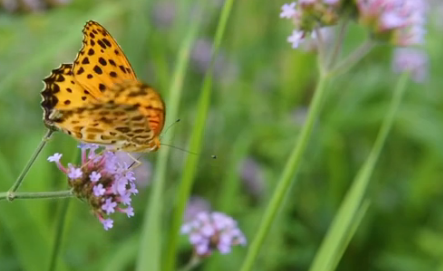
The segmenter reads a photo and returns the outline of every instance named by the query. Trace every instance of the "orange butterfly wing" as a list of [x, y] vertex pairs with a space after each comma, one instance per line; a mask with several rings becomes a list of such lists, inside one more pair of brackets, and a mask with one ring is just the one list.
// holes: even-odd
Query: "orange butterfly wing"
[[126, 80], [137, 80], [136, 76], [129, 62], [120, 47], [106, 29], [96, 22], [88, 21], [83, 30], [83, 45], [74, 62], [73, 71], [75, 77], [77, 81], [81, 82], [84, 88], [93, 92], [105, 92], [107, 88], [111, 87], [116, 83], [120, 83]]
[[78, 54], [73, 64], [64, 64], [58, 69], [53, 70], [51, 75], [44, 80], [45, 88], [42, 92], [45, 124], [50, 127], [60, 129], [66, 133], [84, 142], [111, 145], [117, 150], [134, 151], [154, 151], [160, 146], [159, 137], [164, 125], [165, 113], [164, 103], [160, 95], [152, 88], [142, 83], [138, 82], [130, 64], [119, 46], [112, 37], [102, 26], [95, 22], [89, 21], [83, 30], [84, 36], [82, 49]]

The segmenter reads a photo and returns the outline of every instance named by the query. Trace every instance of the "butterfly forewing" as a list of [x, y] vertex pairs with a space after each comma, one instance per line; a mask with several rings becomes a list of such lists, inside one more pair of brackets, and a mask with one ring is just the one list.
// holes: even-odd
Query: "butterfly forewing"
[[129, 62], [120, 47], [110, 34], [99, 24], [93, 21], [89, 21], [85, 26], [83, 30], [83, 46], [74, 62], [73, 72], [78, 82], [82, 84], [84, 88], [93, 92], [105, 92], [116, 83], [120, 83], [126, 80], [136, 80], [136, 76]]

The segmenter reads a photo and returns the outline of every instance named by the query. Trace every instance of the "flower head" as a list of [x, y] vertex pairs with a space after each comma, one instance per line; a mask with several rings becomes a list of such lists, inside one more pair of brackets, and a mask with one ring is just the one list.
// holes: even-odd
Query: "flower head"
[[364, 24], [370, 28], [376, 38], [389, 41], [395, 45], [405, 46], [423, 43], [424, 35], [426, 31], [424, 27], [427, 8], [426, 2], [423, 0], [356, 0], [360, 23]]
[[301, 41], [303, 41], [303, 40], [305, 36], [305, 32], [300, 31], [296, 30], [293, 30], [292, 35], [287, 38], [287, 41], [292, 44], [292, 48], [298, 48]]
[[295, 10], [296, 4], [297, 3], [293, 2], [289, 4], [284, 4], [282, 7], [282, 12], [281, 10], [280, 17], [283, 18], [289, 18], [293, 17], [296, 13], [296, 8]]
[[57, 162], [55, 163], [59, 162], [62, 156], [63, 155], [59, 153], [55, 153], [55, 154], [47, 158], [49, 159], [46, 159], [50, 162]]
[[95, 153], [99, 146], [83, 144], [80, 147], [82, 154], [82, 161], [81, 165], [77, 166], [69, 164], [67, 168], [60, 163], [61, 154], [57, 153], [48, 158], [48, 161], [55, 162], [60, 170], [68, 176], [68, 183], [76, 196], [85, 200], [91, 207], [94, 213], [102, 224], [105, 230], [107, 230], [113, 227], [113, 220], [108, 216], [117, 211], [123, 213], [130, 217], [134, 215], [133, 209], [130, 205], [131, 201], [131, 195], [138, 193], [135, 183], [134, 173], [129, 167], [127, 163], [121, 163], [114, 152]]
[[183, 224], [181, 230], [182, 234], [187, 234], [196, 254], [201, 257], [211, 255], [214, 250], [218, 250], [222, 254], [228, 254], [231, 250], [232, 246], [239, 245], [246, 245], [246, 239], [240, 229], [238, 229], [236, 221], [230, 217], [222, 213], [216, 212], [210, 213], [200, 212], [193, 220]]
[[305, 38], [311, 36], [311, 34], [316, 27], [332, 26], [337, 24], [340, 14], [343, 10], [341, 0], [299, 0], [298, 3], [293, 2], [289, 4], [283, 4], [280, 15], [281, 18], [291, 19], [295, 26], [291, 36], [287, 37], [287, 41], [291, 43], [293, 48], [298, 48], [301, 42], [305, 41]]
[[[142, 158], [139, 158], [139, 161], [142, 162], [141, 165], [136, 166], [133, 171], [128, 171], [126, 176], [124, 177], [131, 179], [138, 187], [142, 189], [147, 187], [151, 183], [152, 179], [152, 170], [153, 172], [152, 164], [148, 161]], [[122, 152], [117, 152], [116, 155], [117, 159], [122, 163], [126, 162], [127, 164], [131, 164], [134, 162], [132, 158], [126, 153]]]
[[379, 40], [387, 41], [395, 45], [402, 46], [406, 46], [423, 43], [425, 32], [426, 13], [428, 8], [426, 0], [356, 0], [352, 1], [336, 0], [300, 0], [296, 3], [284, 4], [281, 10], [280, 17], [292, 20], [295, 28], [292, 34], [288, 39], [293, 48], [297, 48], [301, 42], [313, 32], [314, 28], [336, 25], [339, 19], [346, 14], [356, 14], [359, 22], [370, 29], [374, 37]]
[[95, 171], [93, 171], [89, 176], [90, 180], [93, 182], [98, 182], [101, 177], [101, 174]]

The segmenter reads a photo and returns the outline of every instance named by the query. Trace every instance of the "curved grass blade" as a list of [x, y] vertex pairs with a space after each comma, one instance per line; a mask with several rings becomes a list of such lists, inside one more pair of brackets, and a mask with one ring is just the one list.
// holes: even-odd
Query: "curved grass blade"
[[371, 152], [363, 165], [357, 174], [350, 189], [342, 203], [326, 236], [321, 246], [316, 255], [312, 265], [309, 271], [315, 271], [334, 270], [339, 261], [342, 256], [345, 249], [339, 247], [348, 242], [350, 238], [348, 235], [358, 217], [362, 215], [357, 211], [362, 209], [362, 203], [372, 174], [385, 142], [394, 121], [396, 113], [399, 107], [407, 85], [409, 75], [405, 73], [400, 78], [395, 89], [389, 110], [382, 124]]

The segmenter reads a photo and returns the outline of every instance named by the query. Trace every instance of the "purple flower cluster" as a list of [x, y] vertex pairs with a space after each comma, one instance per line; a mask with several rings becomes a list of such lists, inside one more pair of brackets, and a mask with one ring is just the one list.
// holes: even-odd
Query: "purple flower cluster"
[[211, 213], [201, 212], [191, 221], [182, 225], [181, 230], [182, 234], [188, 234], [190, 243], [193, 245], [195, 253], [200, 257], [210, 256], [214, 250], [218, 250], [221, 254], [228, 254], [231, 250], [232, 246], [239, 245], [246, 245], [246, 239], [241, 230], [237, 226], [237, 222], [232, 218], [222, 213], [216, 212]]
[[55, 162], [59, 169], [68, 176], [68, 183], [77, 197], [84, 199], [89, 203], [94, 213], [103, 225], [105, 230], [107, 230], [113, 227], [113, 220], [109, 217], [112, 213], [117, 212], [125, 213], [128, 217], [134, 216], [134, 212], [131, 204], [131, 196], [138, 193], [134, 180], [135, 180], [134, 173], [126, 163], [120, 163], [115, 153], [107, 151], [102, 154], [96, 153], [98, 145], [80, 145], [82, 157], [81, 165], [77, 167], [71, 164], [66, 167], [62, 165], [60, 161], [62, 154], [56, 153], [48, 158], [48, 161]]
[[405, 46], [423, 43], [424, 39], [427, 5], [424, 0], [357, 0], [357, 7], [359, 14], [359, 21], [363, 24], [371, 28], [376, 37], [386, 40], [396, 45]]
[[287, 41], [291, 43], [293, 48], [298, 48], [301, 42], [303, 42], [312, 32], [317, 27], [336, 25], [339, 18], [339, 13], [341, 10], [341, 0], [300, 0], [300, 1], [282, 5], [280, 17], [283, 18], [291, 19], [295, 26], [295, 30], [293, 30], [292, 35], [288, 37]]

